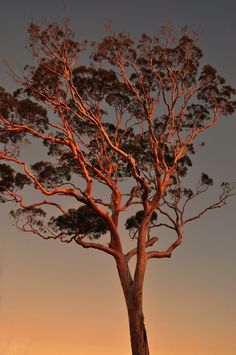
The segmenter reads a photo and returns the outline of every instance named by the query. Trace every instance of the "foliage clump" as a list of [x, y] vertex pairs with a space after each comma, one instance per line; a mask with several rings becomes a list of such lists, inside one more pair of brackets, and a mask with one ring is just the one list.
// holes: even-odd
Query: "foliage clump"
[[98, 239], [103, 235], [107, 233], [108, 229], [107, 221], [98, 214], [98, 213], [88, 206], [82, 206], [77, 209], [69, 209], [65, 215], [61, 215], [55, 218], [55, 217], [51, 219], [51, 226], [54, 226], [56, 230], [62, 231], [67, 233], [71, 236], [80, 236], [84, 237], [88, 236], [91, 239]]

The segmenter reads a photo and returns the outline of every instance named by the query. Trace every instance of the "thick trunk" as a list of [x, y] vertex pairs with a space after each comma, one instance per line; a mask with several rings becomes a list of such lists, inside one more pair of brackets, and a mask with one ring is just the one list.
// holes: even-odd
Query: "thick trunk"
[[[132, 355], [149, 355], [149, 351], [146, 331], [144, 323], [144, 318], [142, 304], [142, 299], [143, 277], [140, 277], [139, 282], [134, 282], [132, 278], [127, 264], [123, 257], [117, 263], [117, 267], [127, 307], [129, 321], [130, 335], [132, 351]], [[143, 272], [145, 268], [144, 266]]]
[[129, 322], [130, 334], [132, 351], [132, 355], [149, 355], [149, 350], [147, 336], [144, 321], [144, 317], [142, 307], [142, 300], [140, 297], [136, 297], [132, 291], [129, 297], [128, 295], [128, 300], [126, 300], [128, 312]]

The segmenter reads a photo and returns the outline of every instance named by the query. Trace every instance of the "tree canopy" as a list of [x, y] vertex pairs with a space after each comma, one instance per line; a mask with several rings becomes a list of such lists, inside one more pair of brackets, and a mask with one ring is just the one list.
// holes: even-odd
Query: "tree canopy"
[[[58, 237], [57, 230], [64, 238], [66, 232], [78, 241], [87, 234], [79, 226], [78, 217], [85, 219], [85, 211], [89, 215], [88, 226], [94, 221], [94, 225], [88, 235], [97, 238], [116, 227], [119, 214], [134, 204], [139, 205], [138, 213], [126, 221], [126, 229], [140, 229], [141, 217], [148, 213], [155, 213], [151, 219], [158, 216], [159, 223], [156, 228], [163, 226], [176, 229], [177, 222], [186, 223], [190, 219], [184, 220], [184, 211], [188, 203], [212, 184], [212, 180], [204, 173], [198, 183], [195, 191], [185, 186], [185, 178], [192, 163], [191, 157], [195, 152], [194, 142], [198, 135], [217, 123], [220, 118], [234, 113], [235, 103], [231, 98], [235, 92], [211, 65], [201, 66], [202, 52], [186, 29], [177, 41], [168, 29], [163, 29], [159, 35], [152, 38], [144, 34], [137, 43], [128, 36], [122, 33], [109, 35], [91, 47], [90, 63], [79, 65], [81, 53], [90, 47], [86, 42], [78, 43], [67, 25], [63, 30], [56, 24], [50, 24], [45, 30], [32, 23], [29, 28], [29, 47], [33, 55], [34, 64], [25, 66], [23, 78], [16, 78], [21, 87], [12, 94], [0, 89], [0, 140], [2, 147], [0, 159], [5, 162], [0, 166], [1, 202], [12, 200], [20, 204], [20, 209], [11, 216], [24, 219], [35, 207], [34, 219], [45, 205], [51, 204], [64, 213], [46, 224], [41, 222], [41, 230], [31, 229], [42, 236]], [[19, 191], [30, 184], [43, 194], [51, 197], [63, 195], [85, 205], [67, 212], [55, 202], [43, 201], [36, 205], [26, 206]], [[21, 146], [36, 138], [47, 148], [47, 159], [36, 162], [29, 167], [21, 156]], [[231, 192], [231, 185], [224, 183], [221, 197], [213, 207], [219, 207]], [[106, 186], [110, 191], [101, 199], [97, 198], [94, 187], [95, 183]], [[72, 220], [76, 219], [74, 234]], [[25, 229], [31, 226], [22, 222]], [[113, 232], [110, 239], [115, 242]], [[160, 221], [164, 216], [165, 222]]]

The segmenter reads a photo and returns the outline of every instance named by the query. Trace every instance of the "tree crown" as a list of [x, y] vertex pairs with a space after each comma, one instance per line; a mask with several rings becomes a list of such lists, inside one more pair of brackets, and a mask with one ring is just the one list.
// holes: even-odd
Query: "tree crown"
[[[151, 237], [151, 229], [165, 227], [176, 231], [177, 239], [163, 252], [157, 250], [146, 253], [150, 257], [168, 257], [182, 241], [182, 228], [184, 224], [198, 218], [208, 210], [220, 207], [226, 203], [227, 198], [233, 194], [231, 185], [225, 182], [221, 186], [221, 193], [217, 201], [194, 216], [186, 218], [185, 212], [190, 202], [209, 188], [214, 181], [203, 172], [194, 190], [185, 185], [185, 178], [192, 163], [191, 156], [195, 153], [198, 136], [213, 126], [223, 117], [231, 115], [236, 107], [236, 103], [232, 98], [236, 92], [217, 72], [211, 65], [201, 66], [202, 53], [193, 37], [186, 31], [175, 41], [167, 30], [152, 38], [144, 34], [137, 43], [123, 33], [109, 35], [91, 47], [90, 63], [80, 65], [80, 54], [87, 46], [86, 42], [78, 43], [67, 24], [62, 30], [57, 24], [50, 24], [45, 30], [32, 23], [28, 29], [29, 45], [36, 64], [24, 66], [24, 78], [17, 78], [20, 88], [11, 94], [0, 88], [0, 158], [4, 163], [0, 165], [0, 184], [1, 202], [14, 201], [19, 205], [19, 209], [11, 214], [18, 228], [25, 231], [30, 231], [45, 238], [53, 238], [68, 242], [73, 240], [82, 246], [100, 249], [116, 257], [123, 250], [118, 228], [120, 214], [130, 209], [136, 213], [127, 219], [125, 226], [132, 238], [138, 239], [138, 248], [147, 248], [156, 242], [156, 237]], [[22, 153], [22, 146], [31, 140], [41, 142], [47, 153], [47, 158], [30, 165], [26, 162]], [[23, 191], [31, 185], [48, 199], [31, 203], [26, 201]], [[63, 195], [78, 204], [77, 208], [66, 209], [57, 198]], [[94, 244], [90, 239], [99, 239], [109, 231], [111, 240], [108, 246], [98, 242]], [[47, 206], [54, 206], [60, 214], [46, 219]], [[139, 253], [137, 248], [126, 254], [130, 257]]]

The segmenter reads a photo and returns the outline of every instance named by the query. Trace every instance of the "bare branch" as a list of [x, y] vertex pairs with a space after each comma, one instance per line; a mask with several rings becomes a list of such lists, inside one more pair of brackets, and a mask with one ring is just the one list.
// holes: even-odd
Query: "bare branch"
[[[127, 262], [129, 262], [132, 257], [136, 255], [137, 255], [138, 251], [138, 248], [133, 248], [135, 249], [130, 250], [125, 256]], [[147, 248], [154, 245], [159, 239], [158, 237], [152, 237], [152, 238], [147, 241], [146, 240], [145, 247], [146, 248]]]
[[[194, 216], [186, 219], [186, 220], [183, 221], [184, 224], [186, 224], [190, 222], [200, 218], [202, 216], [207, 212], [215, 209], [220, 208], [227, 204], [227, 200], [228, 198], [233, 196], [236, 195], [236, 192], [232, 192], [232, 193], [229, 192], [220, 196], [218, 201], [212, 204], [204, 209]], [[233, 189], [229, 190], [232, 191], [232, 190]]]
[[80, 245], [84, 248], [90, 248], [100, 250], [115, 257], [119, 256], [118, 255], [117, 251], [110, 247], [108, 247], [99, 243], [89, 242], [85, 242], [83, 239], [83, 237], [76, 237], [75, 239], [76, 243]]
[[176, 230], [178, 237], [166, 250], [162, 251], [151, 251], [147, 253], [147, 259], [158, 258], [170, 258], [173, 252], [176, 248], [182, 244], [183, 240], [183, 235], [181, 230], [181, 226], [178, 226], [178, 229]]

